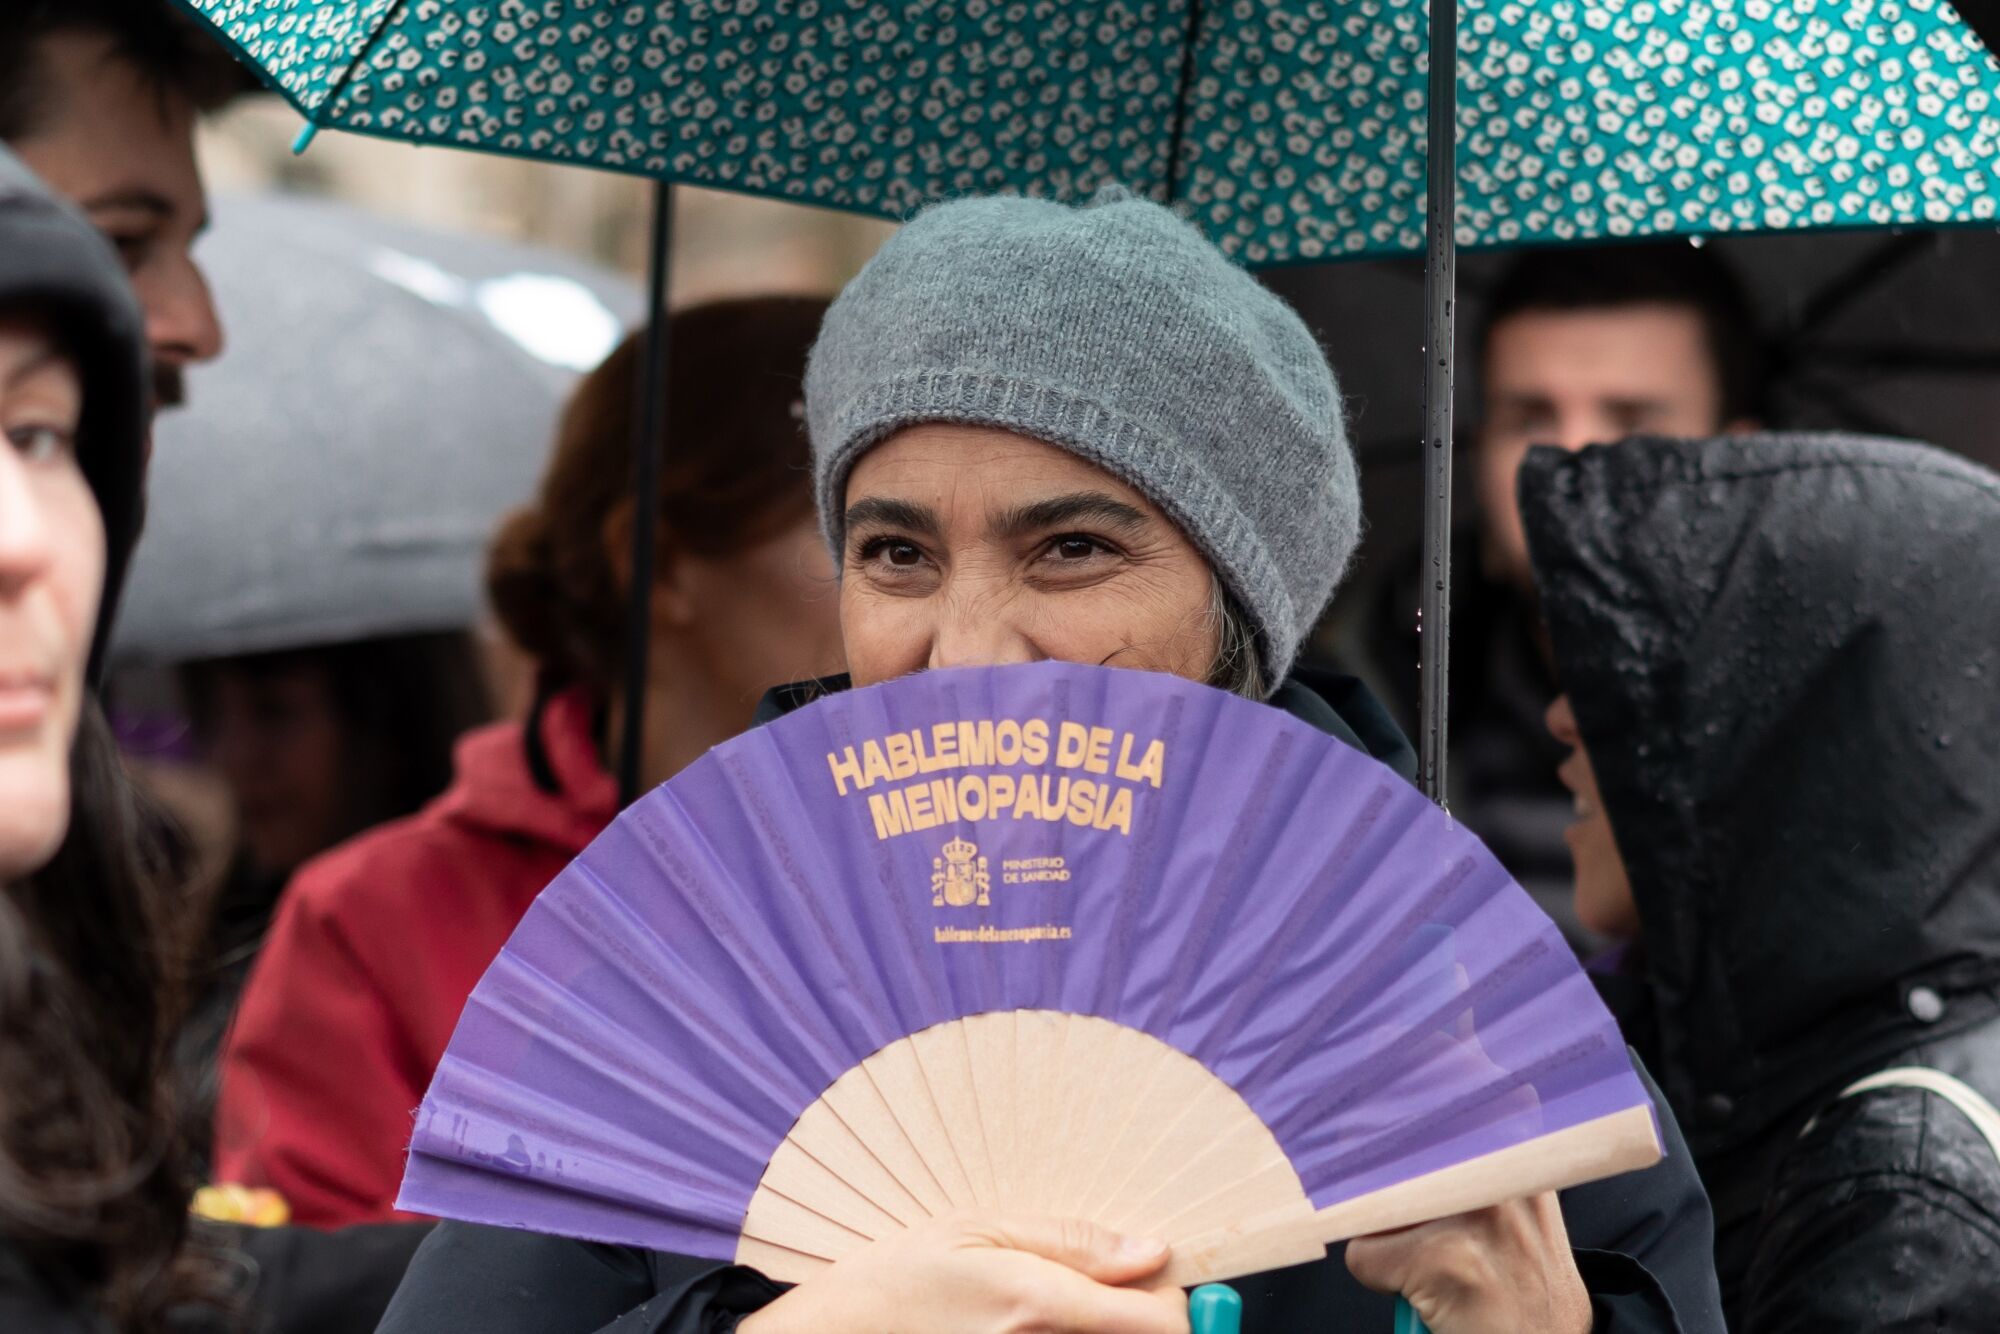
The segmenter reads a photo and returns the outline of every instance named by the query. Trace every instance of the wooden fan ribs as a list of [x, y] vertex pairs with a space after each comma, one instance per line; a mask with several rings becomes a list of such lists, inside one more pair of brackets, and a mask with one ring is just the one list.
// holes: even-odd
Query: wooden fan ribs
[[[926, 1161], [877, 1080], [878, 1067], [863, 1065], [835, 1082], [822, 1099], [832, 1123], [824, 1128], [829, 1140], [836, 1134], [852, 1140], [863, 1156], [893, 1182], [895, 1191], [911, 1202], [917, 1216], [937, 1216], [949, 1211], [952, 1203], [931, 1164]], [[810, 1107], [799, 1123], [810, 1136], [817, 1127]], [[838, 1152], [829, 1145], [828, 1153]]]
[[[1201, 1242], [1194, 1255], [1245, 1244], [1240, 1224], [1250, 1218], [1264, 1231], [1309, 1220], [1313, 1209], [1286, 1155], [1251, 1107], [1199, 1063], [1148, 1034], [1106, 1020], [1046, 1011], [990, 1012], [938, 1025], [890, 1044], [861, 1063], [808, 1109], [772, 1158], [746, 1215], [739, 1260], [754, 1253], [773, 1278], [790, 1279], [907, 1224], [834, 1167], [832, 1155], [859, 1165], [879, 1190], [888, 1176], [867, 1144], [895, 1144], [912, 1121], [923, 1127], [908, 1145], [920, 1161], [959, 1167], [973, 1197], [952, 1204], [1025, 1209], [1096, 1219], [1170, 1242]], [[1038, 1118], [1016, 1110], [1032, 1106], [1048, 1125], [1069, 1114], [1057, 1133], [1036, 1142], [1020, 1131]], [[1288, 1234], [1266, 1248], [1299, 1263], [1302, 1242]], [[885, 1090], [880, 1103], [854, 1096], [854, 1089], [878, 1081]], [[915, 1104], [916, 1117], [898, 1115], [904, 1098]], [[907, 1205], [916, 1199], [898, 1184], [894, 1190]], [[1047, 1082], [1035, 1083], [1022, 1075], [1030, 1067]], [[1081, 1097], [1048, 1098], [1050, 1088]], [[982, 1119], [981, 1103], [1001, 1110]]]
[[[1659, 1152], [1649, 1106], [1612, 1027], [1548, 923], [1475, 840], [1380, 764], [1276, 710], [1160, 675], [1048, 663], [930, 673], [829, 698], [722, 747], [628, 810], [543, 894], [469, 1003], [420, 1120], [403, 1202], [415, 1211], [523, 1225], [744, 1262], [787, 1281], [951, 1210], [993, 1208], [1086, 1219], [1173, 1245], [1172, 1278], [1189, 1283], [1312, 1260], [1329, 1241], [1647, 1165]], [[886, 736], [971, 719], [1101, 727], [1164, 745], [1164, 782], [1136, 791], [1129, 833], [997, 818], [883, 833], [868, 814], [869, 793], [832, 791], [826, 757]], [[939, 855], [991, 859], [991, 903], [936, 903]], [[1047, 765], [1006, 762], [1016, 783], [1064, 778], [1056, 753]], [[522, 1172], [510, 1134], [526, 1141], [521, 1162], [563, 1161], [562, 1173]], [[1065, 878], [1006, 876], [1062, 858]]]
[[936, 1212], [971, 1207], [976, 1203], [971, 1179], [946, 1127], [945, 1118], [913, 1046], [907, 1041], [892, 1043], [861, 1064], [880, 1095], [889, 1114], [885, 1122], [874, 1123], [860, 1133], [871, 1144], [889, 1144], [898, 1136], [903, 1137], [943, 1195]]

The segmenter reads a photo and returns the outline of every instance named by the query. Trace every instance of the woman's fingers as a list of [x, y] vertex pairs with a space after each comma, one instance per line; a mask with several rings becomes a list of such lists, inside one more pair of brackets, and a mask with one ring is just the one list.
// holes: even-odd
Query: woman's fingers
[[1189, 1334], [1185, 1296], [1159, 1280], [1170, 1253], [1163, 1244], [1128, 1238], [1087, 1223], [1029, 1215], [975, 1212], [934, 1220], [863, 1248], [803, 1282], [743, 1323], [744, 1334], [877, 1334], [886, 1329], [933, 1331], [943, 1334], [1001, 1334], [1031, 1329], [1046, 1334]]
[[1436, 1334], [1503, 1334], [1512, 1330], [1583, 1331], [1591, 1327], [1590, 1303], [1571, 1252], [1556, 1195], [1544, 1194], [1402, 1230], [1354, 1240], [1347, 1247], [1346, 1264], [1359, 1283], [1377, 1291], [1402, 1293]]
[[1128, 1285], [1159, 1272], [1167, 1263], [1170, 1249], [1156, 1240], [1128, 1237], [1083, 1220], [1050, 1218], [1035, 1215], [998, 1213], [968, 1216], [961, 1222], [967, 1239], [986, 1244], [1021, 1251], [1058, 1263], [1103, 1285]]
[[1019, 1295], [1031, 1316], [1025, 1326], [1058, 1334], [1189, 1334], [1186, 1295], [1176, 1287], [1151, 1289], [1107, 1286], [1073, 1271], [1051, 1270], [1038, 1262], [1025, 1278], [1024, 1289]]
[[1029, 1327], [1070, 1334], [1187, 1334], [1186, 1297], [1178, 1288], [1144, 1284], [1163, 1270], [1171, 1254], [1168, 1247], [1154, 1240], [1126, 1236], [1082, 1220], [1011, 1214], [984, 1214], [963, 1219], [964, 1236], [975, 1244], [1015, 1252], [1020, 1287], [1014, 1294]]

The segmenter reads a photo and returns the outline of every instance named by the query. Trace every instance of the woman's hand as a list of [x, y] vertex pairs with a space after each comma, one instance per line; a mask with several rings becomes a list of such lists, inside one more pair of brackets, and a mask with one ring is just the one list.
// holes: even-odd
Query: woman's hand
[[1401, 1293], [1434, 1334], [1511, 1334], [1529, 1329], [1544, 1334], [1587, 1334], [1593, 1322], [1590, 1301], [1575, 1264], [1555, 1193], [1544, 1194], [1390, 1233], [1356, 1239], [1347, 1246], [1347, 1265], [1357, 1280], [1374, 1291]]
[[1123, 1237], [1082, 1221], [982, 1212], [937, 1219], [873, 1244], [837, 1262], [740, 1324], [741, 1334], [1169, 1334], [1189, 1334], [1185, 1295], [1177, 1288], [1146, 1283], [1161, 1273], [1170, 1255], [1164, 1244]]

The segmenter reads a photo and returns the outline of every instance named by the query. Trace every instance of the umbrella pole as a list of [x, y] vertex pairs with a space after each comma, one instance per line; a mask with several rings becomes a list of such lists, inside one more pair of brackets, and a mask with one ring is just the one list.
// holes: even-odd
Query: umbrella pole
[[1448, 665], [1453, 431], [1453, 375], [1455, 316], [1455, 94], [1456, 0], [1429, 0], [1428, 143], [1426, 233], [1424, 384], [1425, 441], [1424, 578], [1419, 613], [1420, 730], [1419, 779], [1423, 792], [1439, 805], [1446, 805]]
[[622, 705], [622, 737], [618, 755], [619, 807], [627, 806], [640, 795], [651, 622], [651, 609], [657, 546], [658, 493], [667, 415], [667, 361], [671, 351], [667, 303], [673, 215], [673, 185], [665, 180], [655, 182], [648, 264], [648, 306], [638, 431], [634, 441], [634, 503]]

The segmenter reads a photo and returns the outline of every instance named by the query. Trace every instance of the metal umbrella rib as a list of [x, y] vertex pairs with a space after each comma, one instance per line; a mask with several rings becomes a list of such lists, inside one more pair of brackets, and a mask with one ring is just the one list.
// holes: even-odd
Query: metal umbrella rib
[[[1428, 112], [1427, 246], [1424, 291], [1425, 326], [1423, 387], [1425, 483], [1423, 525], [1425, 579], [1420, 610], [1419, 781], [1425, 794], [1440, 805], [1446, 805], [1447, 781], [1449, 634], [1453, 427], [1453, 379], [1456, 303], [1456, 61], [1431, 59]], [[1430, 0], [1432, 50], [1456, 51], [1456, 0]]]
[[646, 338], [646, 375], [641, 377], [640, 429], [634, 444], [634, 515], [624, 669], [622, 731], [617, 770], [620, 807], [628, 805], [641, 794], [644, 746], [644, 718], [650, 654], [651, 601], [657, 556], [658, 480], [662, 466], [668, 407], [665, 368], [670, 350], [670, 329], [667, 314], [667, 284], [672, 241], [673, 185], [662, 180], [654, 186], [648, 265], [648, 318]]

